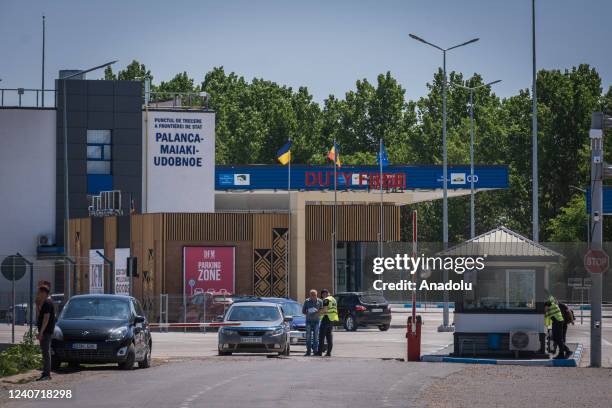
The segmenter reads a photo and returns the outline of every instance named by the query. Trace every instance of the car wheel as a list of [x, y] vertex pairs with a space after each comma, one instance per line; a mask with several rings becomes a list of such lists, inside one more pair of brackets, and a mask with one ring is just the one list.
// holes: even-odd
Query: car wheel
[[225, 351], [218, 350], [218, 355], [221, 356], [231, 356], [232, 354], [232, 352], [223, 352]]
[[390, 325], [386, 324], [388, 325], [382, 325], [378, 326], [379, 330], [381, 331], [385, 331], [389, 330]]
[[142, 369], [149, 368], [151, 365], [151, 346], [150, 343], [146, 352], [145, 356], [142, 361], [138, 362], [139, 369], [140, 368], [144, 368]]
[[119, 363], [119, 368], [123, 370], [130, 370], [133, 368], [135, 360], [135, 351], [134, 346], [135, 345], [131, 344], [130, 345], [127, 352], [127, 356], [125, 361], [121, 363]]
[[349, 314], [349, 315], [346, 316], [344, 322], [344, 327], [346, 331], [355, 331], [357, 330], [357, 326], [355, 320], [353, 316]]
[[52, 358], [51, 363], [51, 368], [53, 371], [57, 371], [60, 369], [62, 362], [56, 358]]

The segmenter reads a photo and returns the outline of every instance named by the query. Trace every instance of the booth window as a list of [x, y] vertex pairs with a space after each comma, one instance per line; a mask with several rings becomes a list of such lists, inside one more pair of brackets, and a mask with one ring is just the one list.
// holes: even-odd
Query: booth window
[[87, 130], [87, 174], [111, 174], [111, 130]]
[[466, 278], [473, 283], [473, 290], [464, 292], [463, 295], [463, 307], [464, 311], [473, 311], [477, 312], [501, 310], [514, 310], [518, 311], [535, 310], [536, 306], [535, 298], [536, 296], [536, 274], [535, 270], [512, 269], [490, 269], [471, 273]]

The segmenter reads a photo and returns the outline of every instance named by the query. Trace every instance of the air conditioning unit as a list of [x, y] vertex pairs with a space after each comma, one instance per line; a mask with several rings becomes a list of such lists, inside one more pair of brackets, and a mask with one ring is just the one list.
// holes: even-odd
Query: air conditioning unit
[[512, 351], [539, 351], [541, 347], [539, 333], [528, 331], [518, 330], [509, 333], [509, 349]]
[[40, 234], [37, 240], [39, 248], [40, 247], [47, 247], [54, 246], [55, 244], [54, 235], [52, 234]]

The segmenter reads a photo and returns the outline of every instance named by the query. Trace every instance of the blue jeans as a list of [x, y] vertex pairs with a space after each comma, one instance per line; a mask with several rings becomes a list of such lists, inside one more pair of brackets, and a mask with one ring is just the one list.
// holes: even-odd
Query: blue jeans
[[319, 345], [319, 331], [320, 319], [311, 321], [307, 320], [306, 323], [306, 349], [308, 354], [313, 353], [317, 353]]

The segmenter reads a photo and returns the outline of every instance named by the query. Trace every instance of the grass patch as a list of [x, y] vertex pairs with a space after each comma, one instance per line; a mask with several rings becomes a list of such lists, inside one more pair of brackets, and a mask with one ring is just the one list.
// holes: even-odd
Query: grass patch
[[34, 338], [27, 333], [25, 333], [22, 342], [11, 347], [0, 353], [0, 377], [4, 377], [13, 375], [41, 367], [42, 363], [42, 358], [39, 346], [34, 343]]

